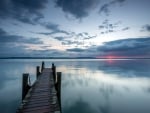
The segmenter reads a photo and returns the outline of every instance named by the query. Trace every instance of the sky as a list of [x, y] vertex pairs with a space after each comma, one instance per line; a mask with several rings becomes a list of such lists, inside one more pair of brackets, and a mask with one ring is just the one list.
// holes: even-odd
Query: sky
[[85, 57], [108, 58], [113, 58], [136, 57], [150, 57], [150, 0], [0, 0], [0, 57]]

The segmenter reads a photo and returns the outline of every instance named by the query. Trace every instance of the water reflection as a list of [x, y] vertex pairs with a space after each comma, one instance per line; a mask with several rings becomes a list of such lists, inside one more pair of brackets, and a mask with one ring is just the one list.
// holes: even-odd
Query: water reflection
[[[93, 112], [96, 113], [134, 113], [132, 112], [141, 113], [148, 113], [150, 112], [150, 108], [148, 106], [150, 103], [150, 94], [148, 93], [150, 89], [150, 77], [149, 79], [150, 74], [149, 67], [150, 69], [150, 64], [149, 60], [145, 61], [146, 60], [142, 61], [143, 60], [138, 61], [132, 60], [133, 61], [126, 60], [122, 60], [124, 61], [119, 61], [109, 62], [105, 61], [93, 62], [79, 62], [74, 65], [69, 66], [71, 70], [68, 71], [68, 66], [65, 70], [65, 66], [60, 67], [60, 70], [63, 69], [63, 74], [62, 93], [63, 113], [68, 113], [67, 108], [70, 110], [71, 109], [76, 108], [76, 104], [79, 100], [83, 101], [85, 106], [87, 103], [87, 109], [89, 108], [95, 111]], [[76, 113], [79, 110], [75, 110]], [[82, 111], [82, 113], [87, 113], [83, 111]], [[80, 70], [76, 69], [76, 65], [78, 69]], [[80, 107], [77, 108], [80, 110]], [[67, 107], [70, 106], [70, 108]]]
[[68, 113], [93, 113], [97, 112], [93, 109], [91, 107], [88, 103], [83, 101], [83, 100], [80, 99], [78, 100], [73, 104], [72, 104], [69, 106], [65, 106], [63, 110], [63, 112]]
[[[149, 108], [150, 102], [150, 60], [112, 60], [114, 61], [106, 60], [45, 60], [46, 67], [50, 67], [52, 62], [56, 63], [57, 71], [62, 72], [62, 107], [63, 113], [150, 113], [150, 106]], [[21, 97], [21, 87], [22, 73], [28, 72], [31, 76], [32, 84], [35, 79], [35, 66], [40, 65], [42, 60], [35, 60], [30, 60], [0, 60], [0, 68], [1, 72], [0, 77], [0, 111], [3, 113], [15, 113], [16, 109], [20, 103]]]
[[28, 62], [30, 61], [25, 62], [21, 61], [5, 60], [0, 60], [0, 72], [1, 70], [0, 79], [0, 112], [3, 113], [15, 113], [17, 108], [19, 105], [21, 101], [21, 93], [22, 77], [22, 73], [26, 73], [26, 72], [30, 73], [31, 78], [32, 82], [35, 80], [35, 67], [37, 64], [41, 64], [38, 62]]

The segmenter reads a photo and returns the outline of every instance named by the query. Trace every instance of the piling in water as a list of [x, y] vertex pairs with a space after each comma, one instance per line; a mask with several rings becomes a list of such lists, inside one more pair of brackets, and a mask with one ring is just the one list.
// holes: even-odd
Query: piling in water
[[52, 63], [52, 74], [53, 72], [54, 83], [56, 83], [56, 65], [55, 67], [54, 63]]
[[45, 65], [44, 61], [42, 61], [41, 72], [42, 72], [45, 67]]
[[40, 66], [37, 66], [36, 69], [36, 78], [38, 78], [40, 74]]
[[27, 83], [29, 83], [29, 74], [28, 73], [24, 73], [22, 79], [22, 101], [24, 99], [27, 93], [31, 86]]
[[[57, 76], [56, 79], [57, 77], [56, 87], [58, 100], [60, 107], [61, 107], [61, 72], [57, 72]], [[62, 108], [60, 108], [60, 109], [61, 109]]]

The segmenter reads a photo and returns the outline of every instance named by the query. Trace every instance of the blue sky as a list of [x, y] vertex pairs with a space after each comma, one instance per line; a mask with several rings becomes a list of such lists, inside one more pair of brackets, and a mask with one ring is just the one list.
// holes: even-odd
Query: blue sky
[[46, 57], [62, 57], [66, 56], [73, 57], [90, 57], [88, 56], [97, 57], [138, 57], [150, 57], [150, 1], [148, 0], [1, 0], [0, 3], [0, 57], [17, 56], [31, 56], [35, 57], [39, 56]]

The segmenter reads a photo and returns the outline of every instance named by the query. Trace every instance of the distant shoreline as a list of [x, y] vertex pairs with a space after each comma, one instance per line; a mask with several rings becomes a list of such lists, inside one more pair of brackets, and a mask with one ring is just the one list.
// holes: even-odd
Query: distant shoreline
[[[74, 58], [68, 57], [0, 57], [0, 59], [111, 59], [109, 58], [102, 58], [88, 57], [72, 57]], [[110, 58], [113, 59], [150, 59], [150, 58]]]

